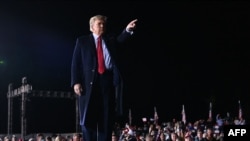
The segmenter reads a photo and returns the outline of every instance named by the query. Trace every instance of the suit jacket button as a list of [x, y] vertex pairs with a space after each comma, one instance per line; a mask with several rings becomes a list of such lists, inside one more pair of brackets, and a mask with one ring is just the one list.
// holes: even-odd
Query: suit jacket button
[[90, 85], [94, 84], [92, 83], [94, 82], [90, 82]]

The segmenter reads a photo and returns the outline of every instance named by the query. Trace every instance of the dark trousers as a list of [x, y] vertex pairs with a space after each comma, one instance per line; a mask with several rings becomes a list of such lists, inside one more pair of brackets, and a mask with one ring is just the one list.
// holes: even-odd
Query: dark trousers
[[82, 125], [83, 141], [111, 141], [112, 137], [112, 133], [114, 121], [115, 113], [114, 115], [115, 107], [115, 89], [113, 85], [113, 74], [109, 72], [105, 72], [104, 74], [98, 76], [93, 86], [93, 90], [91, 94], [90, 103], [87, 114], [91, 114], [90, 118], [86, 119], [87, 124], [86, 125]]

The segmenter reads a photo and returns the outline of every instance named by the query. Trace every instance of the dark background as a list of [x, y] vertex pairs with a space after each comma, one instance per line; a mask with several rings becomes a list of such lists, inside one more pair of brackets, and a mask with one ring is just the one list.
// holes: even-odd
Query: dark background
[[[188, 122], [208, 118], [209, 103], [213, 102], [213, 118], [219, 113], [224, 117], [228, 111], [232, 117], [238, 116], [238, 100], [240, 100], [245, 118], [249, 121], [249, 112], [248, 108], [249, 98], [249, 69], [249, 4], [245, 2], [177, 2], [167, 1], [163, 3], [141, 2], [119, 2], [107, 3], [99, 2], [65, 1], [52, 2], [48, 1], [27, 1], [23, 2], [1, 2], [0, 7], [0, 62], [0, 118], [0, 133], [7, 133], [7, 98], [8, 84], [13, 83], [15, 88], [21, 86], [21, 80], [25, 75], [34, 90], [65, 91], [73, 91], [70, 87], [70, 72], [71, 58], [76, 39], [80, 35], [89, 33], [89, 18], [96, 14], [102, 14], [108, 17], [108, 30], [118, 34], [132, 19], [138, 19], [136, 32], [134, 38], [125, 44], [120, 53], [121, 69], [124, 77], [125, 87], [124, 92], [125, 120], [127, 120], [128, 109], [131, 109], [134, 124], [140, 124], [142, 117], [152, 118], [156, 106], [160, 121], [169, 121], [175, 118], [181, 121], [181, 110], [184, 103]], [[72, 132], [75, 127], [74, 101], [67, 99], [32, 98], [28, 105], [28, 129], [32, 132]], [[15, 127], [14, 132], [20, 132], [20, 101], [15, 99], [14, 107]]]

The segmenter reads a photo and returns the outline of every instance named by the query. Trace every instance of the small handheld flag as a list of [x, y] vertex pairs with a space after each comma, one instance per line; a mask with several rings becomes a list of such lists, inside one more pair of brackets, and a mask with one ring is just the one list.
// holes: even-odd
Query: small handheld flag
[[186, 123], [186, 117], [185, 108], [183, 104], [182, 107], [182, 121], [185, 125]]

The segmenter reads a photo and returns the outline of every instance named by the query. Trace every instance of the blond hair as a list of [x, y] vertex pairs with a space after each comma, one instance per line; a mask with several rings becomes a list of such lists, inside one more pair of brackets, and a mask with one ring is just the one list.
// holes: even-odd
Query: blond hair
[[105, 22], [106, 24], [107, 18], [107, 17], [103, 15], [97, 15], [93, 16], [90, 18], [89, 23], [90, 31], [92, 31], [91, 26], [92, 28], [92, 26], [96, 20], [101, 20]]

